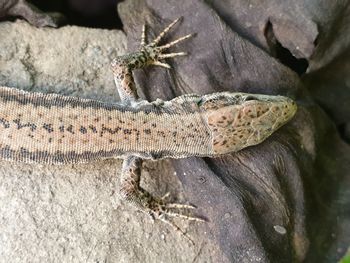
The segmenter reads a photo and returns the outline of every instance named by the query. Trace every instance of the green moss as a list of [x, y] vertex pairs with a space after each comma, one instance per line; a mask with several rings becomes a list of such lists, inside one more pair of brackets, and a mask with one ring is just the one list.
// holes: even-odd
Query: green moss
[[340, 263], [350, 263], [350, 248], [349, 248], [346, 254], [339, 262]]

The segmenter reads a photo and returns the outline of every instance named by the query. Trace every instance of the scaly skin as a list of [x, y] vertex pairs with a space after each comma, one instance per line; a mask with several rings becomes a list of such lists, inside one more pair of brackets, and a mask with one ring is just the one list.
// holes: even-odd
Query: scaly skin
[[152, 65], [170, 68], [162, 59], [186, 55], [185, 52], [163, 54], [166, 49], [192, 36], [185, 36], [162, 46], [157, 46], [163, 36], [179, 21], [175, 19], [152, 43], [146, 44], [145, 27], [142, 36], [140, 51], [116, 58], [112, 63], [114, 77], [122, 103], [113, 104], [52, 94], [30, 93], [7, 87], [0, 87], [0, 158], [7, 160], [53, 164], [64, 164], [96, 161], [107, 158], [124, 158], [123, 168], [121, 174], [120, 195], [139, 209], [164, 222], [169, 224], [188, 238], [176, 225], [166, 218], [170, 216], [199, 221], [204, 221], [199, 218], [186, 215], [175, 210], [191, 209], [195, 207], [184, 204], [168, 204], [162, 199], [156, 198], [140, 187], [140, 180], [142, 159], [183, 158], [194, 156], [214, 157], [238, 151], [246, 147], [259, 144], [293, 117], [297, 109], [296, 103], [287, 97], [225, 92], [202, 96], [192, 95], [184, 95], [167, 102], [159, 100], [151, 103], [139, 99], [131, 70]]
[[120, 104], [108, 104], [96, 101], [50, 94], [30, 93], [11, 88], [0, 87], [0, 157], [4, 159], [28, 162], [62, 164], [87, 162], [110, 158], [122, 158], [128, 155], [134, 155], [147, 159], [176, 158], [184, 158], [192, 156], [202, 156], [213, 157], [217, 155], [234, 152], [246, 147], [260, 143], [293, 116], [296, 110], [295, 102], [285, 97], [277, 96], [256, 95], [239, 93], [218, 93], [204, 96], [184, 95], [167, 102], [158, 101], [154, 103], [142, 101], [131, 106]]

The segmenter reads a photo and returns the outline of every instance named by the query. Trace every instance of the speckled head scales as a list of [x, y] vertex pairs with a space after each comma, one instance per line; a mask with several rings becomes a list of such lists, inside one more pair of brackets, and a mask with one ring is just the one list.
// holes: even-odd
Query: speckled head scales
[[219, 94], [214, 94], [201, 104], [207, 111], [207, 121], [209, 126], [212, 131], [213, 138], [212, 145], [214, 153], [219, 154], [234, 152], [246, 147], [260, 143], [280, 127], [293, 117], [297, 109], [295, 102], [288, 98], [281, 96], [255, 95], [240, 93], [223, 93]]

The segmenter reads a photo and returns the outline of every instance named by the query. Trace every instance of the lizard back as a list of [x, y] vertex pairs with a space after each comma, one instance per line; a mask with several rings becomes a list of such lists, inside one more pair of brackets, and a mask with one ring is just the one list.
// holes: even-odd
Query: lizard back
[[0, 87], [0, 159], [26, 162], [59, 164], [80, 163], [110, 158], [121, 158], [126, 154], [133, 154], [145, 158], [155, 159], [169, 157], [179, 158], [195, 155], [206, 156], [210, 155], [211, 135], [199, 112], [191, 106], [189, 101], [178, 99], [171, 102], [142, 103], [131, 106], [116, 103], [112, 104], [94, 100], [83, 99], [53, 94], [31, 93], [9, 87]]

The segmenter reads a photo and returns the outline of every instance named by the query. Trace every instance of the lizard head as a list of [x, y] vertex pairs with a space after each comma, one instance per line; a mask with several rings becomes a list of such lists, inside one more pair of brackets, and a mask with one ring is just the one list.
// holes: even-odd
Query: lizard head
[[258, 144], [263, 141], [275, 131], [290, 120], [296, 112], [297, 108], [296, 104], [292, 99], [282, 96], [260, 95], [240, 93], [215, 93], [204, 97], [199, 106], [204, 110], [207, 122], [212, 134], [212, 149], [215, 154], [223, 154], [237, 151], [246, 147]]

